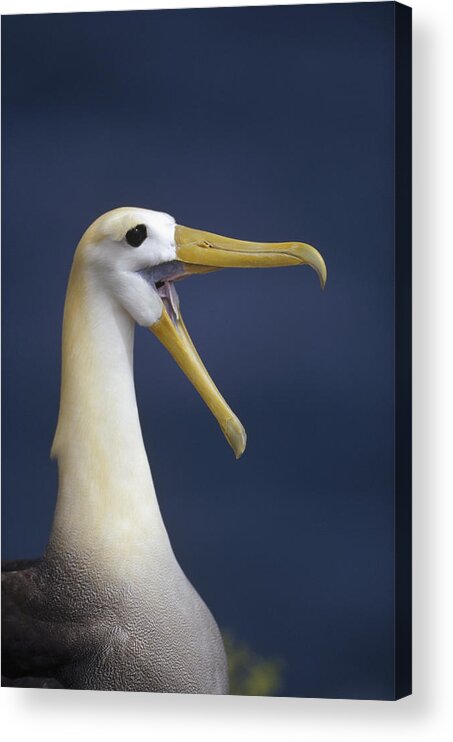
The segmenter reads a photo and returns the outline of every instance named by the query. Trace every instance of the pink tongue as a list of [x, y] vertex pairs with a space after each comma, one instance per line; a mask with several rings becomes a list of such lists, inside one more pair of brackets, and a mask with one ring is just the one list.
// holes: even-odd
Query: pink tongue
[[171, 282], [165, 282], [158, 290], [159, 296], [168, 304], [172, 311], [176, 319], [179, 319], [179, 298], [173, 283]]

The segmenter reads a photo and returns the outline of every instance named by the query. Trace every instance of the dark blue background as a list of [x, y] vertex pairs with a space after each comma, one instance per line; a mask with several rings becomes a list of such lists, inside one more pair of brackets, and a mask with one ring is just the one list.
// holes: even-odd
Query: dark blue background
[[61, 321], [66, 283], [74, 248], [85, 227], [103, 211], [125, 204], [172, 212], [178, 222], [234, 236], [267, 241], [297, 239], [316, 244], [326, 259], [330, 276], [324, 295], [310, 269], [221, 272], [183, 282], [179, 291], [186, 322], [216, 382], [247, 428], [249, 442], [245, 456], [237, 462], [207, 409], [163, 348], [145, 331], [136, 332], [136, 385], [143, 429], [163, 514], [178, 560], [219, 621], [261, 653], [285, 660], [285, 695], [392, 698], [394, 689], [394, 3], [28, 16], [3, 18], [3, 327], [4, 555], [10, 557], [41, 554], [48, 536], [57, 488], [56, 467], [48, 458], [58, 411]]

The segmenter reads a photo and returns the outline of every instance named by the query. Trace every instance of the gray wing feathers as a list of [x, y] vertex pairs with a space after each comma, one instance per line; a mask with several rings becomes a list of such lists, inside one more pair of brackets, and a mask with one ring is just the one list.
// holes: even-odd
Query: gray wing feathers
[[[55, 668], [63, 662], [66, 657], [65, 649], [51, 623], [47, 622], [39, 613], [39, 608], [45, 605], [39, 587], [36, 568], [39, 564], [38, 560], [20, 560], [2, 565], [2, 675], [5, 676], [2, 684], [7, 685], [15, 679], [15, 683], [30, 682], [30, 676], [36, 676], [42, 679], [51, 678]], [[41, 685], [37, 687], [51, 687]]]

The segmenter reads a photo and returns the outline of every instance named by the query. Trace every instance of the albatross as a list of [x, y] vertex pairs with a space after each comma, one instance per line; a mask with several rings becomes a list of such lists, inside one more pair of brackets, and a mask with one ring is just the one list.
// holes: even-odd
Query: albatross
[[51, 452], [58, 464], [59, 488], [52, 529], [45, 553], [41, 560], [8, 562], [2, 574], [3, 612], [3, 684], [85, 689], [223, 694], [228, 692], [227, 662], [220, 632], [210, 611], [190, 583], [176, 559], [161, 516], [141, 431], [133, 378], [134, 325], [149, 328], [175, 359], [213, 414], [237, 458], [247, 446], [245, 430], [212, 381], [184, 325], [175, 283], [191, 275], [221, 269], [310, 265], [316, 272], [323, 288], [326, 280], [326, 265], [316, 248], [301, 242], [265, 243], [244, 241], [178, 225], [170, 214], [139, 208], [122, 207], [100, 216], [85, 232], [76, 249], [68, 283], [63, 319], [61, 395], [58, 422]]

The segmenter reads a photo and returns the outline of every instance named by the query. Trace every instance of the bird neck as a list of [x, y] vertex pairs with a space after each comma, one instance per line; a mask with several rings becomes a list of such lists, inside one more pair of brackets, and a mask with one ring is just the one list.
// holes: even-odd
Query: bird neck
[[52, 456], [58, 459], [59, 491], [48, 553], [61, 552], [84, 554], [117, 569], [135, 568], [145, 557], [171, 549], [160, 513], [139, 422], [133, 375], [134, 322], [109, 293], [98, 276], [75, 258], [68, 285], [63, 321], [61, 397], [58, 424], [52, 448]]

